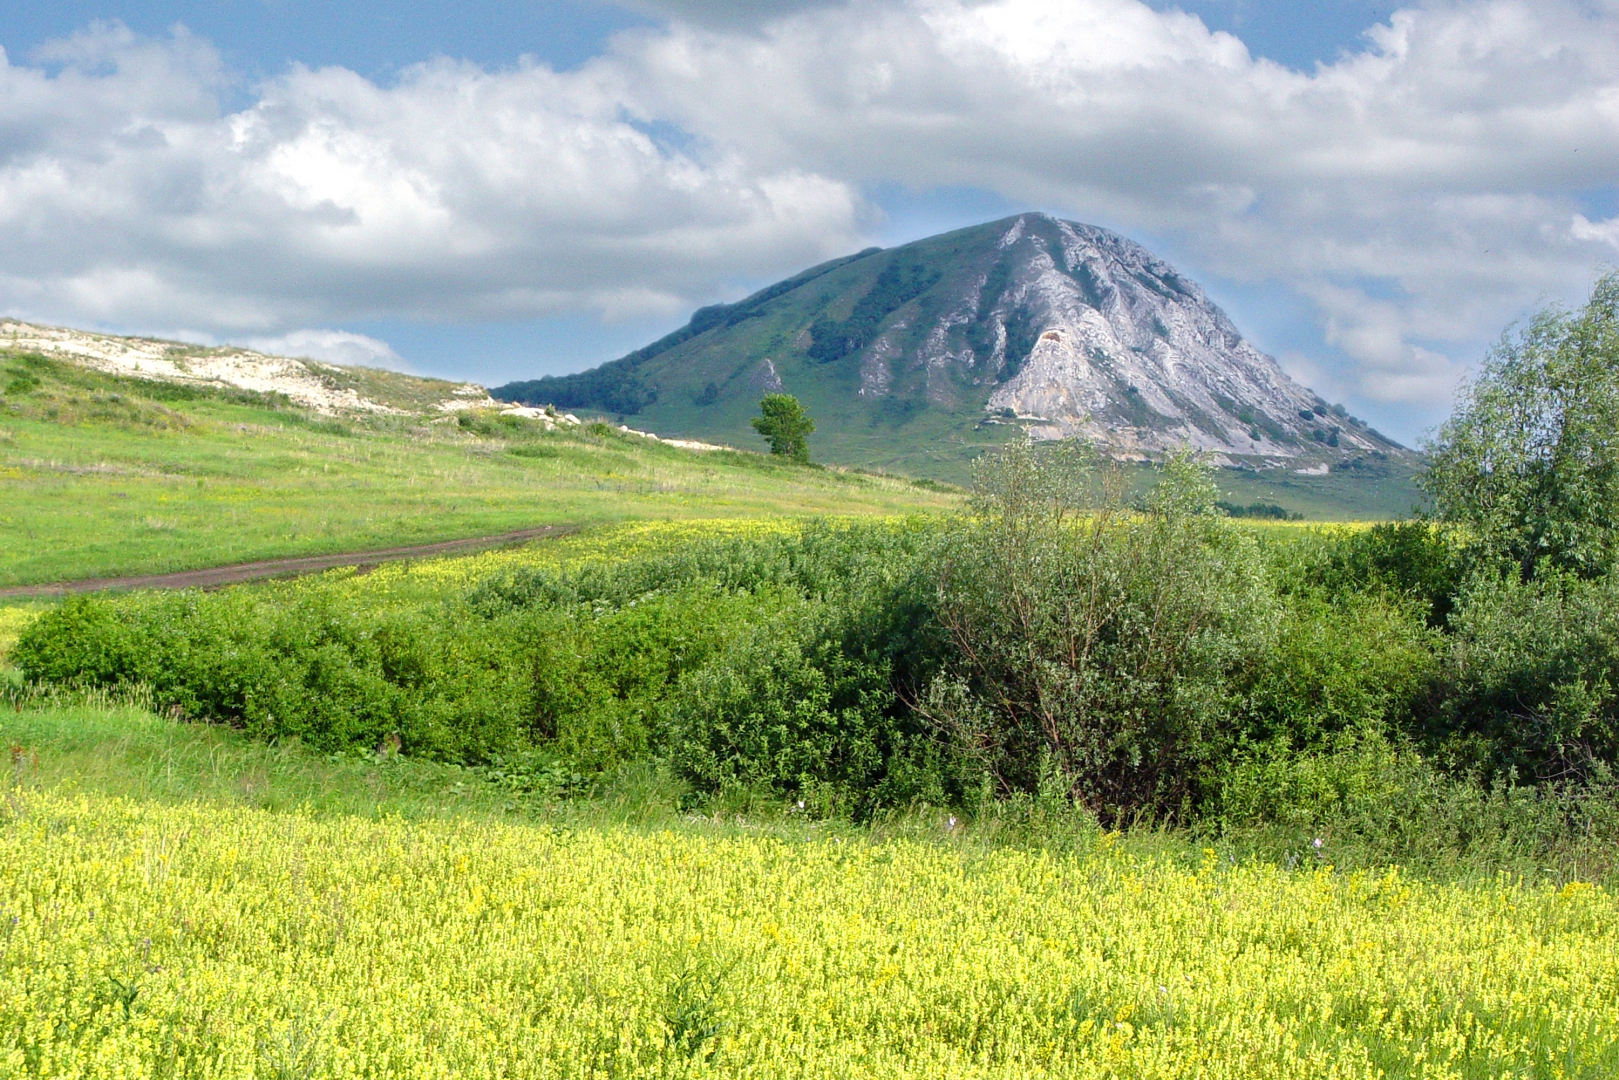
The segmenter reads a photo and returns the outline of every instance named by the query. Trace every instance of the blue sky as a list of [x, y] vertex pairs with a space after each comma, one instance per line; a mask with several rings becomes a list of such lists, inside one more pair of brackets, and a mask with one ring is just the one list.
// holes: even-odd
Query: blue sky
[[[47, 41], [67, 36], [98, 20], [117, 20], [145, 35], [162, 35], [178, 22], [218, 46], [231, 66], [249, 76], [273, 74], [288, 63], [344, 66], [366, 76], [384, 78], [396, 70], [437, 54], [487, 65], [510, 65], [526, 54], [560, 67], [572, 67], [600, 53], [609, 34], [631, 26], [657, 24], [656, 8], [553, 0], [479, 5], [446, 2], [378, 3], [365, 0], [343, 3], [270, 0], [194, 0], [180, 3], [125, 0], [55, 0], [48, 4], [11, 2], [0, 6], [0, 44], [17, 57]], [[1198, 15], [1210, 28], [1238, 34], [1253, 52], [1300, 69], [1335, 59], [1341, 50], [1356, 48], [1366, 27], [1387, 17], [1398, 5], [1360, 0], [1205, 0], [1172, 4], [1158, 0], [1151, 5], [1160, 10], [1175, 8]]]
[[1114, 227], [1143, 241], [1201, 281], [1250, 337], [1317, 389], [1407, 441], [1443, 417], [1454, 383], [1509, 320], [1547, 301], [1577, 301], [1596, 270], [1619, 257], [1619, 131], [1609, 102], [1619, 84], [1619, 14], [1576, 0], [1448, 0], [1430, 3], [1076, 0], [906, 0], [826, 6], [812, 0], [505, 4], [65, 1], [0, 4], [0, 41], [10, 63], [0, 83], [0, 307], [28, 318], [307, 349], [490, 382], [591, 366], [681, 323], [693, 306], [739, 295], [819, 259], [874, 242], [888, 245], [1029, 208]]

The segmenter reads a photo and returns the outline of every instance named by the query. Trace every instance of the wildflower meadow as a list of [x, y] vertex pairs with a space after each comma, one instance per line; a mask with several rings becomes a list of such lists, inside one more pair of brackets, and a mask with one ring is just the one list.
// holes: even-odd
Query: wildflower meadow
[[1342, 874], [1325, 859], [1293, 870], [1202, 855], [1200, 862], [1126, 854], [1108, 832], [1069, 855], [953, 845], [942, 821], [936, 841], [699, 834], [686, 831], [313, 816], [207, 804], [166, 805], [79, 794], [35, 792], [12, 796], [0, 855], [0, 1074], [39, 1077], [1139, 1077], [1144, 1078], [1605, 1077], [1619, 1072], [1619, 911], [1608, 893], [1577, 883], [1541, 888], [1513, 880], [1433, 885], [1391, 871]]

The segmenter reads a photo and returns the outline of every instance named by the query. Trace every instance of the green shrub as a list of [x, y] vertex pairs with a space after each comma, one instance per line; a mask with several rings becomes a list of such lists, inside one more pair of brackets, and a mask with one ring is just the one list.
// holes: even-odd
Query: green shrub
[[1277, 742], [1236, 759], [1220, 779], [1217, 826], [1227, 834], [1262, 828], [1300, 842], [1324, 835], [1333, 842], [1352, 835], [1390, 851], [1408, 848], [1408, 833], [1424, 829], [1442, 777], [1414, 751], [1399, 752], [1379, 731], [1350, 731], [1301, 754]]
[[1315, 574], [1315, 582], [1340, 592], [1350, 590], [1384, 589], [1411, 597], [1425, 605], [1429, 624], [1443, 627], [1452, 609], [1455, 595], [1465, 576], [1465, 553], [1449, 532], [1430, 522], [1415, 520], [1379, 524], [1339, 536], [1330, 546]]
[[1240, 758], [1224, 775], [1217, 811], [1213, 806], [1199, 830], [1239, 848], [1287, 863], [1333, 864], [1343, 868], [1399, 862], [1412, 869], [1445, 874], [1494, 874], [1506, 870], [1537, 878], [1546, 873], [1589, 881], [1612, 873], [1619, 850], [1619, 791], [1606, 771], [1585, 784], [1524, 786], [1503, 775], [1490, 784], [1448, 773], [1410, 747], [1375, 734], [1343, 735], [1318, 751], [1299, 754], [1273, 750]]
[[532, 638], [514, 617], [499, 623], [453, 623], [417, 613], [355, 611], [317, 590], [300, 593], [292, 604], [287, 591], [228, 590], [211, 594], [186, 592], [77, 599], [41, 616], [20, 635], [13, 660], [29, 680], [110, 686], [138, 683], [149, 685], [159, 706], [192, 717], [236, 725], [264, 738], [296, 738], [327, 750], [376, 745], [386, 734], [398, 733], [407, 752], [454, 760], [479, 760], [527, 739], [533, 706], [520, 642]]
[[1077, 522], [1072, 513], [1085, 488], [1084, 464], [1069, 451], [1013, 447], [987, 465], [979, 478], [978, 516], [963, 521], [948, 550], [939, 585], [939, 620], [951, 646], [944, 672], [925, 706], [964, 754], [975, 756], [1004, 792], [1036, 790], [1041, 760], [1052, 759], [1069, 780], [1074, 798], [1105, 814], [1182, 811], [1195, 794], [1198, 776], [1227, 753], [1236, 681], [1263, 658], [1275, 621], [1275, 604], [1255, 542], [1213, 510], [1215, 489], [1203, 471], [1185, 458], [1170, 462], [1143, 515], [1110, 511]]
[[1516, 574], [1476, 574], [1462, 591], [1452, 622], [1456, 634], [1448, 662], [1446, 695], [1428, 730], [1448, 761], [1491, 774], [1517, 773], [1527, 779], [1560, 781], [1588, 778], [1596, 764], [1614, 765], [1619, 750], [1619, 580], [1610, 574], [1590, 581], [1548, 569], [1527, 583]]
[[1275, 639], [1247, 692], [1244, 742], [1280, 744], [1290, 750], [1318, 750], [1343, 732], [1390, 733], [1402, 729], [1413, 714], [1415, 703], [1430, 690], [1438, 672], [1442, 641], [1438, 632], [1425, 626], [1419, 603], [1379, 592], [1351, 593], [1329, 599], [1318, 594], [1295, 595], [1285, 602]]
[[886, 665], [847, 656], [837, 641], [835, 621], [825, 609], [813, 606], [800, 609], [792, 619], [754, 627], [681, 682], [672, 710], [669, 753], [676, 770], [699, 790], [720, 791], [729, 788], [760, 788], [803, 799], [821, 814], [837, 810], [863, 815], [884, 804], [938, 793], [933, 740], [900, 715]]
[[578, 608], [554, 622], [549, 632], [533, 641], [534, 733], [581, 769], [598, 770], [661, 751], [669, 695], [681, 677], [701, 666], [742, 627], [772, 620], [791, 601], [775, 590], [757, 594], [727, 593], [706, 582], [675, 593], [651, 596], [599, 614]]

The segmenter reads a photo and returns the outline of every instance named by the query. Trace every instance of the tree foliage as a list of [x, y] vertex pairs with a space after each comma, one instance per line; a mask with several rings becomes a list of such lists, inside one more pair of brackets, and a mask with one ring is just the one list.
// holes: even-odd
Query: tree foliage
[[760, 401], [760, 416], [753, 418], [751, 423], [755, 430], [769, 442], [772, 454], [803, 462], [808, 460], [807, 436], [815, 430], [814, 422], [804, 411], [800, 402], [794, 396], [785, 394], [769, 394]]
[[821, 363], [829, 363], [862, 349], [874, 339], [883, 321], [901, 306], [920, 296], [940, 280], [941, 273], [920, 261], [904, 262], [894, 258], [878, 275], [871, 289], [856, 303], [847, 319], [836, 322], [822, 315], [809, 327], [812, 343], [806, 355]]
[[1473, 547], [1487, 558], [1514, 566], [1526, 581], [1544, 564], [1588, 578], [1609, 570], [1619, 549], [1619, 274], [1609, 273], [1598, 280], [1588, 303], [1580, 310], [1545, 309], [1518, 333], [1508, 333], [1488, 356], [1478, 377], [1463, 390], [1453, 414], [1430, 447], [1431, 464], [1422, 481], [1440, 520], [1462, 525]]

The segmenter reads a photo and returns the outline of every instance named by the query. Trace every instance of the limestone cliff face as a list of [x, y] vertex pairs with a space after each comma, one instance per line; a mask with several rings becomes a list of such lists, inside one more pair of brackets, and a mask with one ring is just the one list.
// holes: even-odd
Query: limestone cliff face
[[[990, 417], [1019, 419], [1036, 438], [1084, 436], [1119, 456], [1153, 455], [1179, 446], [1243, 457], [1289, 458], [1336, 449], [1343, 453], [1390, 448], [1385, 439], [1333, 412], [1316, 394], [1290, 379], [1273, 359], [1250, 345], [1203, 290], [1138, 244], [1103, 229], [1027, 213], [1010, 221], [997, 239], [998, 263], [971, 283], [923, 341], [914, 362], [928, 368], [952, 366], [974, 371], [995, 384], [984, 407]], [[880, 338], [869, 354], [861, 391], [879, 394], [890, 377], [891, 351]]]

